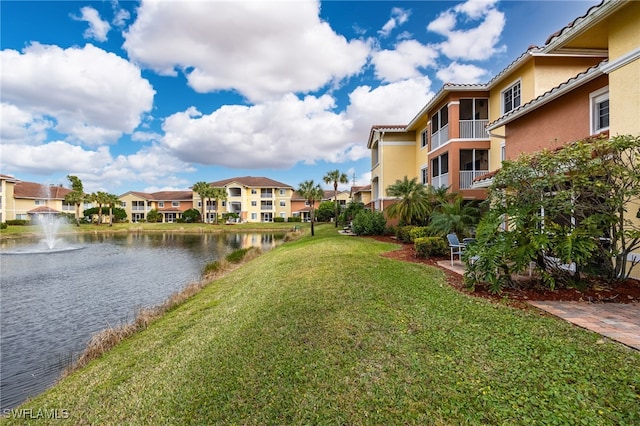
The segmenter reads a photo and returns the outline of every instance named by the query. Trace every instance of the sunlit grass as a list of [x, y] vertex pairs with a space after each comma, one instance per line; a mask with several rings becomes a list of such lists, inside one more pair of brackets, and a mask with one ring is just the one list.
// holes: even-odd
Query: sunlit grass
[[49, 391], [27, 403], [21, 408], [59, 407], [68, 410], [72, 424], [350, 424], [575, 424], [640, 424], [640, 354], [621, 345], [538, 312], [507, 307], [461, 294], [447, 285], [439, 269], [384, 258], [379, 255], [395, 246], [368, 239], [342, 236], [331, 226], [318, 226], [316, 237], [307, 236], [265, 253], [208, 286], [139, 333], [132, 336]]

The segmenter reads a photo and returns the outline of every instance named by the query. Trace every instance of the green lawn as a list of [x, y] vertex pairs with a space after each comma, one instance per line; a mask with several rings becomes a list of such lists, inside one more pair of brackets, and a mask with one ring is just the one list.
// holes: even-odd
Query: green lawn
[[36, 413], [38, 409], [64, 409], [72, 424], [232, 424], [251, 425], [326, 424], [330, 425], [453, 424], [640, 424], [640, 354], [600, 336], [531, 310], [525, 311], [460, 294], [447, 285], [440, 270], [423, 265], [399, 262], [379, 256], [395, 246], [368, 239], [339, 235], [332, 225], [317, 226], [317, 233], [283, 245], [260, 256], [205, 288], [202, 292], [83, 369], [66, 378], [59, 385], [20, 407]]

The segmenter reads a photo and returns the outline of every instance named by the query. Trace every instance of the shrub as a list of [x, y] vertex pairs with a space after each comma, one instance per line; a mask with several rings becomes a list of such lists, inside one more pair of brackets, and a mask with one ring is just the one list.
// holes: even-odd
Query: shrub
[[433, 257], [437, 257], [446, 256], [448, 249], [448, 244], [443, 238], [438, 236], [436, 237], [429, 236], [431, 237], [420, 237], [415, 239], [414, 245], [416, 252], [416, 256], [423, 258]]
[[273, 220], [274, 223], [281, 223], [285, 222], [285, 218], [283, 217], [274, 217]]
[[7, 229], [8, 226], [7, 223], [3, 222], [4, 223], [0, 223], [0, 229]]
[[395, 235], [398, 241], [399, 241], [403, 243], [409, 243], [413, 242], [409, 233], [416, 227], [412, 225], [407, 225], [405, 226], [400, 226], [396, 227], [395, 231]]
[[26, 220], [22, 219], [17, 219], [13, 220], [7, 220], [6, 223], [7, 225], [16, 226], [25, 226], [30, 224], [30, 222]]
[[352, 231], [357, 235], [380, 235], [384, 234], [386, 227], [386, 219], [382, 212], [376, 212], [365, 210], [357, 214], [352, 223]]
[[426, 226], [415, 226], [417, 227], [413, 227], [413, 229], [409, 230], [409, 234], [410, 242], [414, 243], [418, 238], [429, 237], [433, 237], [437, 236], [437, 234], [433, 232], [431, 228]]
[[301, 222], [302, 220], [303, 219], [299, 216], [295, 216], [297, 217], [290, 217], [286, 220], [289, 222]]
[[206, 264], [203, 270], [202, 275], [205, 276], [219, 272], [223, 267], [223, 266], [222, 262], [218, 261], [214, 261]]

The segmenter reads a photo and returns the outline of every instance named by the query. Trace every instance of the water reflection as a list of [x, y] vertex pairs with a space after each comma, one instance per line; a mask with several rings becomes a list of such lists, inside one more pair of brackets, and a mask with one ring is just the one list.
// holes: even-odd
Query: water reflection
[[0, 241], [1, 268], [0, 287], [2, 297], [0, 305], [0, 347], [2, 351], [0, 362], [0, 409], [13, 408], [29, 397], [41, 392], [53, 383], [63, 368], [71, 362], [72, 357], [83, 350], [92, 334], [110, 326], [115, 326], [131, 321], [139, 308], [158, 305], [188, 284], [199, 279], [205, 263], [220, 259], [236, 249], [257, 246], [267, 251], [283, 239], [283, 235], [263, 234], [219, 234], [136, 233], [106, 234], [99, 233], [65, 236], [65, 243], [84, 249], [70, 252], [6, 256], [2, 253], [34, 242], [27, 240]]

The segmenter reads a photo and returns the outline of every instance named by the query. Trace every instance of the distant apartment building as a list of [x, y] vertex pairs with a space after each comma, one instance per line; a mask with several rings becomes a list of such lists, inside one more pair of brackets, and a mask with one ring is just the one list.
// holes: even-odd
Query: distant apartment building
[[5, 175], [0, 175], [0, 221], [5, 222], [8, 220], [35, 220], [44, 215], [56, 215], [64, 213], [75, 215], [75, 205], [65, 202], [64, 198], [71, 190], [58, 185], [47, 185], [38, 183], [22, 181], [11, 176]]
[[[276, 217], [287, 218], [291, 216], [291, 200], [294, 189], [289, 185], [264, 177], [245, 176], [231, 178], [209, 183], [210, 187], [226, 189], [227, 199], [220, 202], [220, 206], [216, 205], [215, 201], [205, 207], [207, 214], [215, 214], [234, 213], [238, 215], [240, 222], [271, 222]], [[194, 200], [200, 201], [198, 194], [194, 193]]]
[[150, 193], [132, 191], [123, 194], [118, 197], [121, 203], [120, 208], [124, 209], [127, 215], [128, 220], [132, 222], [141, 222], [147, 220], [148, 213], [152, 210], [157, 210], [161, 215], [161, 221], [165, 223], [172, 223], [180, 219], [185, 211], [193, 208], [193, 195], [192, 191], [162, 191]]

